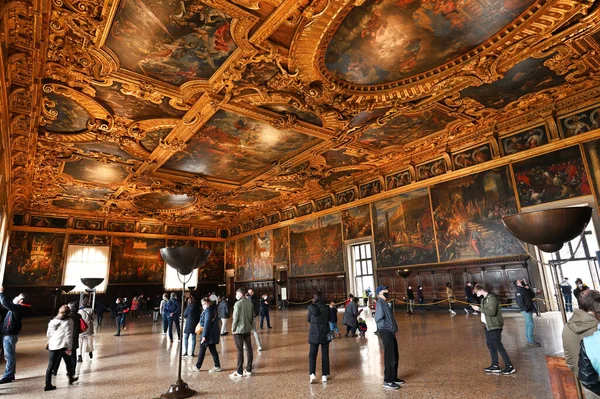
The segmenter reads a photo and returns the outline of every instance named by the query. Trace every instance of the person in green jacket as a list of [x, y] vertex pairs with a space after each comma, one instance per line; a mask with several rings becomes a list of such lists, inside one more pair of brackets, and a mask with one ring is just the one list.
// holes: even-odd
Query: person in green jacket
[[[251, 301], [245, 297], [245, 289], [239, 288], [236, 292], [236, 297], [237, 301], [234, 306], [232, 325], [232, 331], [237, 351], [237, 370], [229, 376], [233, 378], [247, 377], [252, 374], [253, 352], [251, 338], [251, 332], [254, 319], [254, 307]], [[246, 346], [248, 359], [245, 371], [243, 367], [244, 361], [244, 346]]]
[[[501, 341], [501, 336], [504, 323], [499, 300], [497, 296], [486, 291], [484, 286], [477, 284], [474, 288], [474, 292], [476, 296], [483, 296], [481, 306], [472, 306], [475, 311], [481, 311], [481, 319], [484, 324], [486, 343], [490, 352], [492, 364], [488, 367], [483, 370], [488, 373], [501, 373], [505, 375], [513, 374], [517, 371], [512, 365], [511, 361]], [[505, 368], [501, 370], [499, 366], [498, 357], [499, 352], [505, 362]]]

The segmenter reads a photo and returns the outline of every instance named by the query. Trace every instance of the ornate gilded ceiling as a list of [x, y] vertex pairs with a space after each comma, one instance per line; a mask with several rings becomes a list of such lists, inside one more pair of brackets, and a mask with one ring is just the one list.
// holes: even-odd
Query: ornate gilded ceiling
[[551, 120], [563, 99], [592, 95], [600, 82], [599, 8], [594, 0], [392, 0], [317, 0], [313, 1], [259, 0], [39, 0], [1, 2], [2, 132], [10, 135], [13, 210], [107, 217], [146, 218], [211, 227], [232, 227], [248, 221], [274, 222], [288, 218], [288, 208], [314, 201], [314, 210], [355, 194], [361, 196], [465, 167], [507, 154], [501, 135]]

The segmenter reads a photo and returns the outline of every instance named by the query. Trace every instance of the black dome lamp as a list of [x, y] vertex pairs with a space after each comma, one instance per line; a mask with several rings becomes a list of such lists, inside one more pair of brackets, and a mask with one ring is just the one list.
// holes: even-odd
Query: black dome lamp
[[[81, 282], [89, 289], [84, 290], [92, 295], [92, 299], [91, 308], [95, 310], [96, 288], [94, 288], [101, 284], [104, 280], [104, 278], [80, 278]], [[80, 295], [80, 307], [83, 302], [83, 298], [84, 294], [83, 291]]]
[[[185, 247], [168, 247], [160, 249], [160, 254], [164, 261], [171, 267], [178, 271], [178, 277], [183, 286], [181, 302], [180, 328], [183, 332], [183, 302], [185, 295], [186, 284], [190, 281], [193, 270], [203, 265], [207, 260], [211, 251], [203, 248]], [[176, 383], [171, 385], [168, 391], [160, 396], [161, 399], [181, 399], [194, 396], [197, 392], [189, 387], [181, 378], [182, 356], [182, 352], [183, 346], [181, 340], [179, 343], [178, 366], [178, 378]]]

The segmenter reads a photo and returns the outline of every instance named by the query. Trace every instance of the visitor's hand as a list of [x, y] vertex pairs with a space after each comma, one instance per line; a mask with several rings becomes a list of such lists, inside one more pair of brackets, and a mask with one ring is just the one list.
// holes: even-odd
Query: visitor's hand
[[4, 288], [1, 284], [0, 286], [0, 293], [3, 293], [4, 292]]
[[70, 356], [71, 355], [71, 351], [70, 350], [66, 350], [68, 351], [65, 351], [65, 354]]
[[480, 309], [480, 307], [479, 306], [471, 305], [471, 307], [472, 307], [474, 311], [479, 311]]
[[201, 342], [202, 343], [204, 343], [206, 341], [206, 337], [202, 337]]

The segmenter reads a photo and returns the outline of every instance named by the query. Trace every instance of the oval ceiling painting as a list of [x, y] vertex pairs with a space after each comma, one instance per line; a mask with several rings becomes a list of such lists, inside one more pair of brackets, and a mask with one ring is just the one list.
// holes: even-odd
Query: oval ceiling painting
[[178, 195], [165, 193], [151, 193], [138, 196], [133, 200], [134, 205], [140, 208], [155, 210], [167, 210], [184, 208], [191, 205], [196, 201], [195, 197], [190, 196], [183, 194]]
[[440, 66], [477, 47], [509, 24], [535, 1], [531, 0], [388, 0], [368, 0], [362, 6], [353, 8], [339, 26], [327, 48], [325, 55], [325, 66], [329, 71], [340, 79], [356, 85], [370, 85], [390, 83], [419, 74]]

